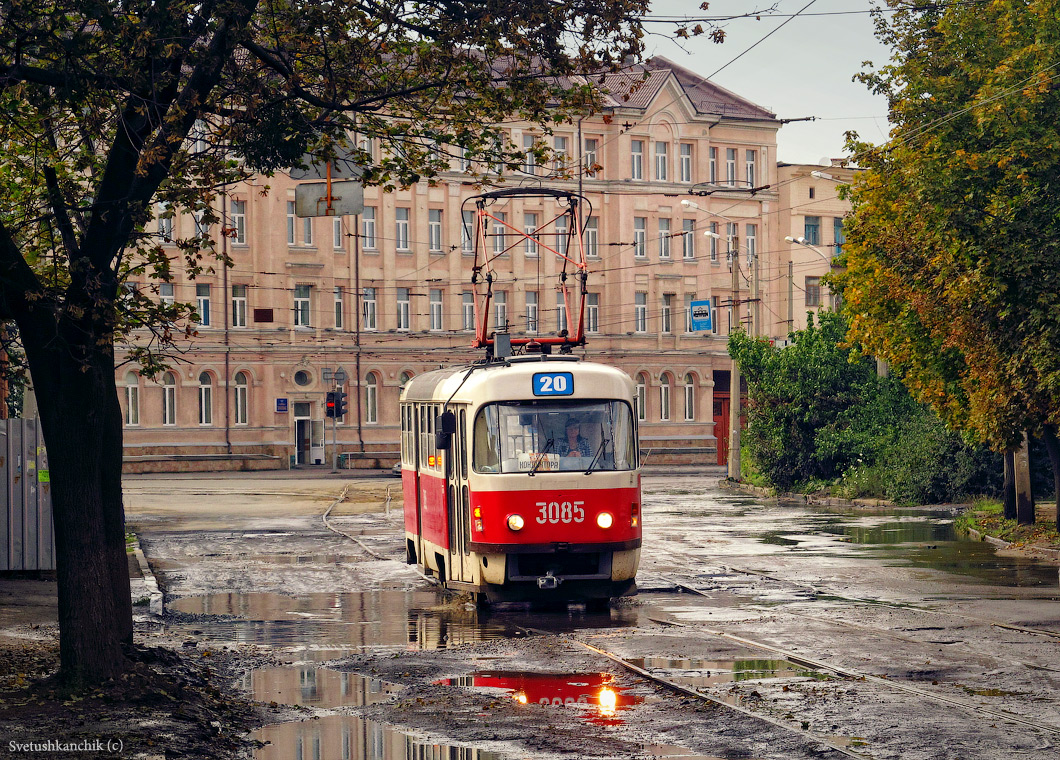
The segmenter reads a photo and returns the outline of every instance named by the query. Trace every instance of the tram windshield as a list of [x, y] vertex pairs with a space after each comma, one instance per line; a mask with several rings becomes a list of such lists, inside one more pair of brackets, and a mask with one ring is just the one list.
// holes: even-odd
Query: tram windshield
[[628, 404], [618, 401], [597, 401], [572, 403], [510, 402], [489, 404], [480, 410], [475, 420], [473, 460], [475, 471], [485, 473], [533, 473], [545, 471], [602, 471], [633, 470], [636, 465], [636, 446], [632, 414]]

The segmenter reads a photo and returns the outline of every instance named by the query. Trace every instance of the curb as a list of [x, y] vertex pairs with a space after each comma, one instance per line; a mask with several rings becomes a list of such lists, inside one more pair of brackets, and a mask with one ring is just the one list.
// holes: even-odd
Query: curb
[[134, 542], [132, 549], [142, 575], [142, 579], [131, 579], [132, 593], [134, 602], [147, 596], [149, 600], [146, 616], [150, 619], [156, 620], [162, 617], [163, 609], [163, 594], [140, 546], [138, 536], [134, 535]]
[[969, 527], [965, 532], [971, 540], [985, 542], [998, 549], [1009, 549], [1030, 556], [1060, 562], [1060, 550], [1055, 549], [1019, 546], [1003, 539], [985, 534]]

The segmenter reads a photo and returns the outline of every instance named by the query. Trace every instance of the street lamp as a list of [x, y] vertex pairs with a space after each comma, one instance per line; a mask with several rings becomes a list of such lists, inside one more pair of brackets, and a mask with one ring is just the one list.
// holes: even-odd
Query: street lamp
[[817, 170], [813, 170], [815, 171], [811, 171], [810, 176], [820, 179], [831, 180], [836, 180], [831, 174]]
[[811, 244], [802, 236], [796, 237], [790, 236], [786, 236], [785, 241], [806, 247], [812, 250], [831, 264], [833, 257], [825, 253], [815, 246]]

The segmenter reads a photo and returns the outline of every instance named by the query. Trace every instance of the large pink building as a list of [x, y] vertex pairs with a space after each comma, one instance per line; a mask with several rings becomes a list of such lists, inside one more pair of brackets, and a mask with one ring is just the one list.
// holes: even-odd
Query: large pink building
[[[296, 464], [330, 464], [337, 450], [346, 466], [385, 466], [397, 461], [400, 432], [397, 399], [403, 382], [426, 370], [479, 358], [469, 350], [472, 244], [465, 231], [463, 200], [480, 192], [459, 156], [437, 181], [390, 193], [368, 187], [360, 216], [301, 218], [295, 215], [295, 180], [275, 177], [235, 188], [222, 200], [227, 223], [236, 233], [225, 241], [234, 266], [190, 281], [177, 272], [171, 284], [137, 284], [159, 288], [159, 298], [197, 303], [203, 321], [188, 348], [158, 380], [143, 380], [129, 364], [120, 368], [127, 470], [287, 467]], [[780, 124], [773, 114], [659, 57], [642, 68], [648, 76], [628, 99], [614, 97], [606, 112], [555, 127], [548, 139], [564, 167], [596, 167], [583, 172], [533, 164], [498, 179], [502, 186], [537, 186], [583, 192], [593, 207], [583, 239], [589, 262], [588, 344], [575, 352], [623, 368], [638, 384], [641, 444], [651, 461], [724, 462], [729, 386], [726, 336], [735, 318], [760, 335], [785, 336], [786, 282], [763, 274], [779, 267], [789, 226], [778, 226], [776, 134]], [[499, 252], [518, 241], [495, 261], [494, 320], [509, 322], [513, 335], [556, 333], [562, 315], [556, 304], [558, 258], [497, 225], [487, 240]], [[492, 212], [516, 229], [533, 229], [558, 213], [553, 199], [535, 197], [492, 206]], [[346, 373], [351, 411], [334, 429], [324, 413], [324, 399], [339, 369]], [[713, 332], [693, 332], [688, 316], [692, 300], [710, 300], [715, 308]], [[158, 225], [163, 237], [188, 233], [196, 222], [189, 213]], [[509, 132], [516, 145], [531, 145], [536, 132], [515, 124]], [[732, 252], [738, 264], [737, 316], [732, 315]]]

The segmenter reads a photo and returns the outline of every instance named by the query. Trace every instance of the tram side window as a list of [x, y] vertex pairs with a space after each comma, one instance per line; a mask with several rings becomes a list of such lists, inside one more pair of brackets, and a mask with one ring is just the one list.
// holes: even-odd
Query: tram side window
[[490, 406], [480, 411], [475, 421], [474, 442], [474, 469], [479, 472], [499, 472], [499, 447], [497, 437], [496, 406]]

